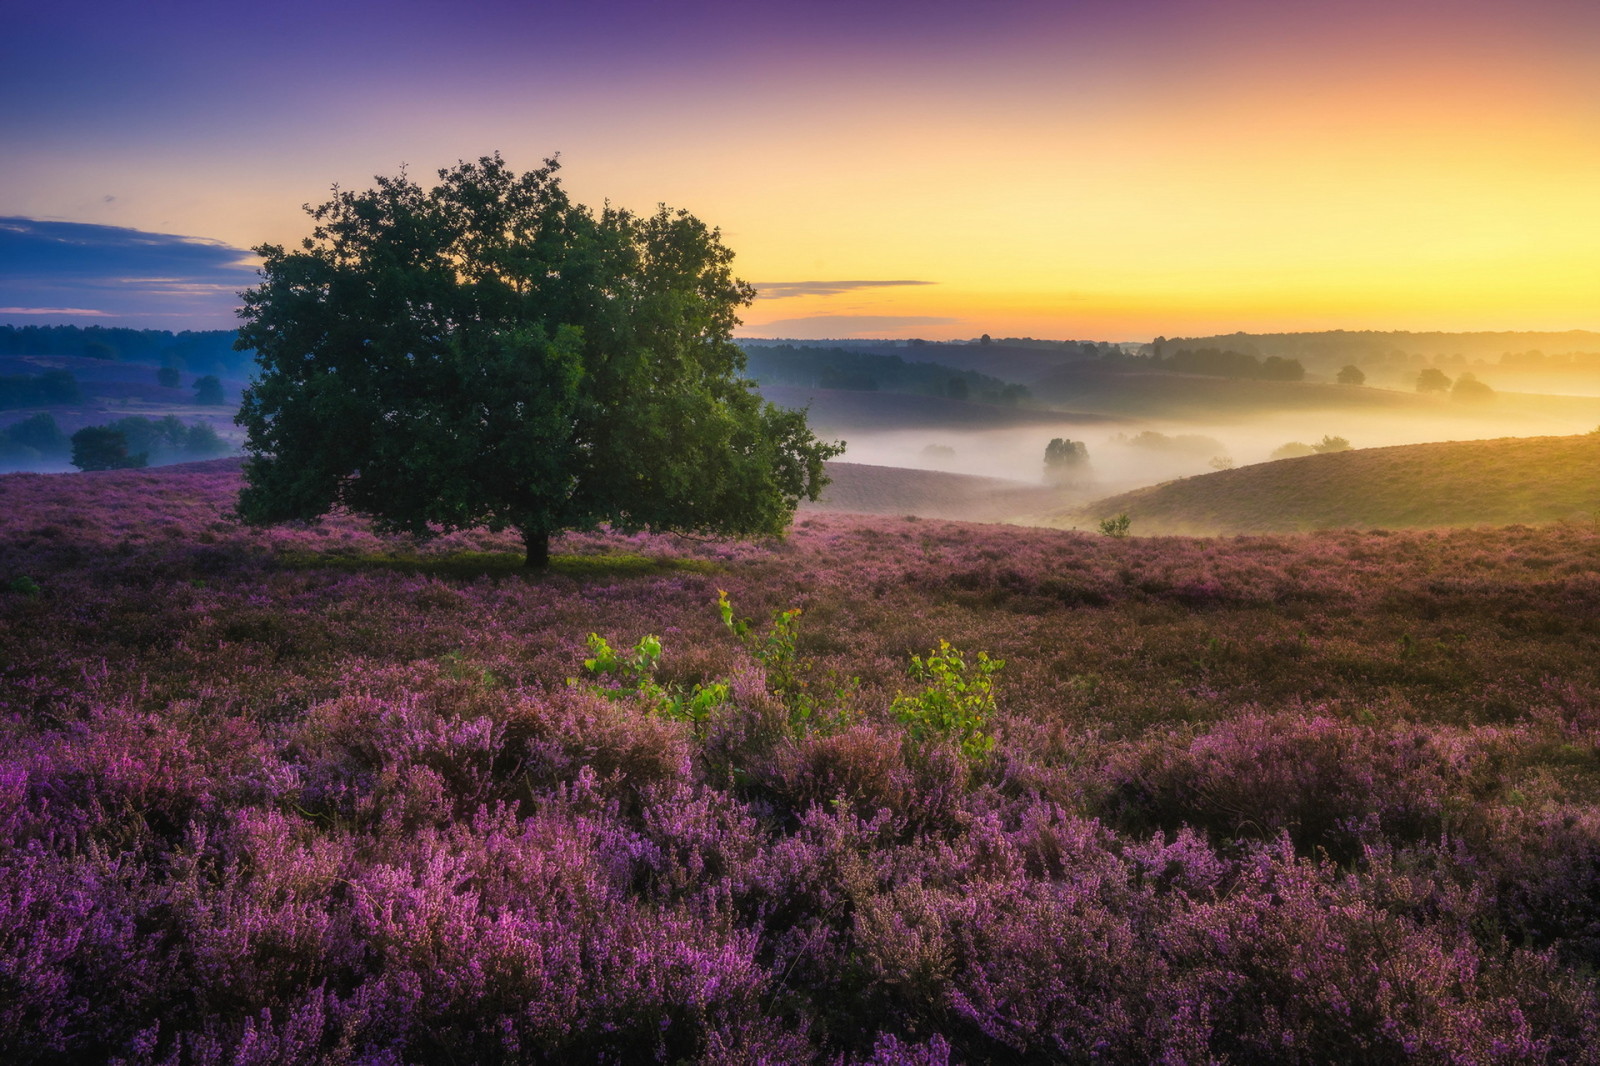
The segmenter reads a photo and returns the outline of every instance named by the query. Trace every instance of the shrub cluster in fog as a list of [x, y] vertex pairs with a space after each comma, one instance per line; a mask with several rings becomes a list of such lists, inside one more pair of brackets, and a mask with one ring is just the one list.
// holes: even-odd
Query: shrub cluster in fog
[[76, 404], [82, 400], [81, 389], [74, 375], [68, 370], [47, 370], [38, 374], [0, 375], [0, 409]]
[[129, 416], [105, 425], [86, 427], [71, 435], [71, 462], [82, 471], [123, 469], [210, 458], [227, 453], [231, 446], [208, 424], [198, 422], [187, 426], [174, 414], [154, 420], [144, 416]]

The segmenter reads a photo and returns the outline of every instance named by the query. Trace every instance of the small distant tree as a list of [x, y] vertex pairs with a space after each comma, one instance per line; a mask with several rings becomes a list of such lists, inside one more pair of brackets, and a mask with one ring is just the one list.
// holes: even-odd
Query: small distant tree
[[181, 374], [178, 368], [173, 366], [163, 366], [157, 370], [157, 380], [159, 385], [168, 388], [178, 388], [181, 383]]
[[1045, 478], [1049, 482], [1058, 484], [1075, 479], [1088, 464], [1088, 455], [1086, 443], [1062, 438], [1055, 438], [1047, 443], [1044, 455]]
[[1496, 393], [1490, 386], [1480, 381], [1471, 372], [1465, 372], [1458, 377], [1451, 389], [1451, 400], [1469, 403], [1479, 403], [1494, 400]]
[[1341, 368], [1336, 375], [1336, 379], [1339, 384], [1358, 386], [1363, 385], [1366, 379], [1364, 372], [1351, 363]]
[[82, 471], [93, 471], [144, 467], [149, 459], [147, 453], [129, 455], [126, 436], [120, 431], [107, 426], [91, 426], [79, 430], [71, 436], [72, 453], [71, 462]]
[[1270, 454], [1269, 458], [1275, 460], [1305, 456], [1315, 454], [1317, 449], [1311, 445], [1296, 441], [1291, 441], [1277, 448]]
[[225, 401], [222, 385], [217, 375], [205, 375], [196, 379], [194, 383], [195, 393], [195, 402], [200, 405], [215, 406], [223, 405]]
[[1215, 471], [1219, 471], [1232, 470], [1235, 466], [1235, 461], [1230, 455], [1218, 455], [1211, 458], [1208, 465]]
[[230, 445], [213, 427], [205, 423], [195, 423], [187, 428], [186, 438], [182, 448], [184, 456], [197, 459], [208, 458], [225, 454], [230, 450]]
[[1416, 382], [1416, 391], [1424, 393], [1433, 392], [1447, 392], [1451, 387], [1451, 379], [1437, 368], [1429, 367], [1419, 372]]
[[8, 442], [20, 448], [30, 449], [44, 455], [64, 453], [68, 447], [68, 440], [59, 428], [53, 416], [47, 413], [39, 413], [14, 423], [6, 428], [4, 435]]
[[426, 536], [471, 527], [520, 530], [530, 568], [547, 566], [551, 534], [572, 529], [660, 530], [728, 535], [780, 534], [801, 498], [816, 499], [825, 483], [824, 462], [843, 449], [813, 436], [804, 413], [767, 404], [741, 374], [747, 361], [731, 335], [754, 289], [734, 276], [720, 234], [686, 212], [661, 209], [646, 217], [608, 206], [598, 212], [569, 200], [556, 177], [558, 162], [518, 175], [497, 155], [439, 171], [439, 185], [426, 190], [402, 173], [362, 192], [342, 191], [311, 211], [313, 235], [295, 249], [263, 245], [262, 284], [244, 293], [238, 350], [254, 350], [260, 371], [235, 420], [246, 429], [246, 483], [236, 510], [249, 523], [317, 519], [337, 506], [371, 516], [378, 530]]
[[1317, 443], [1310, 446], [1312, 451], [1318, 453], [1330, 453], [1346, 451], [1351, 449], [1352, 445], [1345, 437], [1326, 435]]

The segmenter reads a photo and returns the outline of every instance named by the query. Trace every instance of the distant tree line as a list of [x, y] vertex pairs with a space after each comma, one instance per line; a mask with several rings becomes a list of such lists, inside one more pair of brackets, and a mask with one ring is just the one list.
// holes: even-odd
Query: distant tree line
[[1154, 431], [1147, 430], [1131, 436], [1125, 433], [1118, 433], [1111, 438], [1112, 443], [1157, 452], [1206, 456], [1221, 454], [1226, 450], [1224, 445], [1215, 438], [1196, 434], [1185, 434], [1169, 435]]
[[1600, 371], [1600, 351], [1578, 351], [1547, 354], [1537, 348], [1521, 352], [1507, 352], [1500, 355], [1499, 364], [1504, 367], [1526, 370], [1582, 371]]
[[1114, 358], [1125, 354], [1121, 345], [1112, 342], [1068, 340], [1044, 340], [1027, 337], [992, 338], [985, 333], [976, 343], [987, 346], [1053, 351], [1086, 359], [1095, 358]]
[[49, 413], [37, 413], [0, 429], [0, 463], [13, 467], [67, 460], [84, 470], [131, 468], [211, 458], [231, 452], [230, 444], [210, 425], [198, 422], [186, 425], [174, 415], [158, 419], [132, 415], [104, 425], [85, 427], [68, 437]]
[[62, 355], [95, 358], [113, 361], [155, 363], [200, 372], [241, 376], [254, 369], [254, 352], [236, 352], [233, 347], [238, 335], [235, 330], [185, 331], [174, 334], [170, 331], [92, 326], [24, 326], [0, 325], [0, 355]]
[[68, 370], [48, 370], [36, 375], [0, 375], [0, 410], [19, 408], [76, 404], [82, 401], [81, 389], [74, 375]]
[[1280, 381], [1302, 381], [1306, 370], [1298, 360], [1269, 356], [1263, 359], [1251, 354], [1230, 349], [1211, 348], [1181, 349], [1166, 355], [1159, 344], [1147, 361], [1157, 368], [1173, 372], [1235, 378]]
[[744, 347], [747, 360], [746, 374], [760, 383], [829, 389], [899, 392], [1013, 405], [1030, 396], [1026, 387], [974, 371], [958, 369], [936, 363], [906, 360], [896, 355], [878, 354], [839, 348], [816, 348], [782, 345]]
[[159, 420], [137, 415], [123, 418], [106, 425], [85, 427], [70, 437], [71, 462], [82, 470], [124, 469], [212, 458], [231, 451], [230, 445], [210, 425], [203, 423], [185, 424], [175, 416], [169, 415]]

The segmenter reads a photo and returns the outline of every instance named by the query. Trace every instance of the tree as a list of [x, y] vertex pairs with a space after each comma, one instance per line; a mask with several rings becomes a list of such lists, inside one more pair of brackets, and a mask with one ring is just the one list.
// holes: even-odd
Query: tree
[[341, 190], [311, 213], [315, 229], [298, 250], [262, 245], [262, 284], [244, 293], [238, 349], [255, 349], [260, 370], [235, 419], [246, 431], [246, 482], [236, 509], [245, 521], [315, 520], [337, 506], [368, 515], [378, 530], [423, 535], [477, 526], [520, 530], [530, 567], [547, 566], [552, 533], [601, 526], [731, 535], [779, 534], [801, 498], [815, 499], [826, 483], [822, 465], [843, 447], [814, 437], [803, 413], [765, 404], [740, 375], [746, 360], [730, 336], [754, 289], [734, 276], [720, 234], [681, 209], [638, 215], [608, 205], [598, 213], [569, 200], [556, 177], [557, 161], [519, 176], [496, 154], [439, 171], [439, 185], [425, 190], [402, 173], [360, 193]]
[[1480, 381], [1471, 372], [1465, 372], [1458, 377], [1451, 389], [1451, 399], [1458, 401], [1472, 403], [1486, 402], [1495, 399], [1495, 393], [1492, 387]]
[[158, 385], [168, 388], [175, 388], [179, 386], [181, 381], [180, 371], [176, 366], [161, 366], [157, 372]]
[[1428, 367], [1419, 372], [1415, 388], [1419, 392], [1444, 392], [1449, 390], [1451, 386], [1451, 379], [1441, 371], [1436, 368]]
[[1054, 438], [1048, 442], [1044, 455], [1045, 477], [1046, 481], [1053, 484], [1064, 484], [1076, 480], [1078, 475], [1088, 465], [1088, 454], [1085, 442], [1061, 438]]
[[224, 404], [225, 400], [222, 386], [218, 376], [209, 374], [198, 378], [193, 382], [196, 394], [195, 402], [200, 405], [216, 406]]
[[146, 466], [149, 456], [145, 453], [129, 455], [126, 436], [122, 432], [109, 426], [90, 426], [76, 431], [71, 438], [72, 450], [71, 463], [84, 471], [138, 468]]
[[1338, 371], [1336, 378], [1337, 382], [1341, 384], [1359, 386], [1365, 383], [1365, 374], [1356, 366], [1351, 364], [1345, 366]]
[[1291, 441], [1277, 448], [1270, 454], [1269, 459], [1275, 460], [1300, 457], [1318, 453], [1318, 448], [1303, 442]]
[[47, 413], [38, 413], [9, 425], [4, 434], [7, 441], [19, 447], [31, 449], [43, 455], [57, 454], [67, 450], [68, 440], [59, 428], [53, 416]]

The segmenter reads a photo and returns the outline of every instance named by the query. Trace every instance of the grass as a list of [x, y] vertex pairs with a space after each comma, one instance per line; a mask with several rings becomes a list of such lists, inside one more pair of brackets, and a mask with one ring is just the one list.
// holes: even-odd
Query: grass
[[[290, 550], [277, 555], [279, 565], [293, 569], [331, 569], [358, 572], [382, 571], [452, 580], [471, 580], [479, 578], [540, 577], [539, 572], [526, 569], [522, 553], [463, 550], [436, 554], [399, 553], [391, 551], [353, 551], [348, 553]], [[572, 578], [589, 579], [644, 576], [675, 573], [712, 573], [717, 565], [706, 560], [621, 552], [605, 554], [552, 554], [548, 572]]]
[[1100, 500], [1086, 508], [1054, 516], [1052, 525], [1084, 524], [1128, 513], [1134, 535], [1219, 535], [1307, 531], [1319, 529], [1410, 529], [1566, 521], [1593, 525], [1600, 510], [1600, 433], [1561, 437], [1511, 438], [1374, 448], [1280, 460], [1174, 481]]

